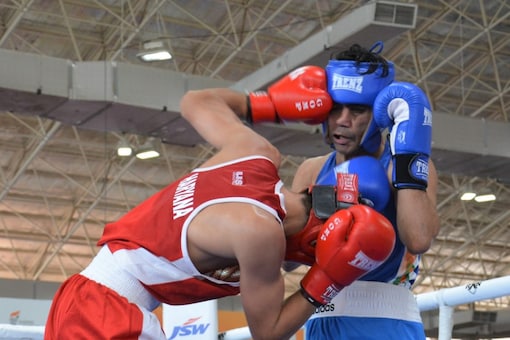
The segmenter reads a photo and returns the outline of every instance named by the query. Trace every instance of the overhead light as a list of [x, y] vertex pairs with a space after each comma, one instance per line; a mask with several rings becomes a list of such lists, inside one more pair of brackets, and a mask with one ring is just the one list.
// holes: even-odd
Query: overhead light
[[496, 196], [490, 192], [487, 188], [482, 188], [481, 193], [476, 193], [476, 192], [472, 187], [470, 183], [463, 189], [465, 189], [460, 198], [463, 201], [469, 201], [473, 200], [479, 203], [492, 201], [496, 200]]
[[496, 200], [496, 196], [493, 194], [483, 194], [481, 195], [477, 195], [474, 199], [475, 201], [480, 203], [483, 202], [487, 202]]
[[477, 196], [476, 193], [472, 192], [466, 192], [464, 193], [463, 193], [460, 199], [463, 201], [468, 201], [472, 200]]
[[129, 144], [123, 137], [118, 143], [117, 146], [117, 155], [121, 157], [127, 157], [132, 155], [133, 151], [132, 147]]
[[154, 139], [148, 139], [144, 144], [137, 149], [136, 153], [136, 157], [143, 160], [148, 159], [155, 158], [160, 156], [160, 154], [153, 140]]
[[460, 198], [463, 201], [470, 201], [474, 199], [477, 195], [475, 191], [472, 187], [472, 183], [470, 182], [463, 186], [462, 194]]
[[158, 40], [156, 41], [151, 41], [143, 43], [143, 50], [136, 56], [145, 62], [161, 61], [168, 60], [172, 58], [172, 56], [166, 47], [163, 41]]

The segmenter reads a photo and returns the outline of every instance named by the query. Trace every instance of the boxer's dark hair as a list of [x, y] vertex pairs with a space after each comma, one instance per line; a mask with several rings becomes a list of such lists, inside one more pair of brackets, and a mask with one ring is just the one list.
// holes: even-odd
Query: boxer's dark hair
[[370, 74], [376, 71], [378, 67], [381, 67], [382, 71], [381, 77], [387, 77], [389, 70], [388, 61], [378, 53], [374, 52], [372, 47], [370, 50], [363, 47], [358, 44], [352, 44], [349, 49], [343, 51], [337, 52], [332, 54], [330, 60], [350, 60], [355, 61], [357, 65], [364, 62], [369, 64], [368, 69], [364, 72], [359, 74]]

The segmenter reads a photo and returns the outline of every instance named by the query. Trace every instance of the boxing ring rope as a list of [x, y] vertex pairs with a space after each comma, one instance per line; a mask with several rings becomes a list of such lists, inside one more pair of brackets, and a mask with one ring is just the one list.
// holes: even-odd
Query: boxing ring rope
[[436, 291], [417, 295], [416, 299], [421, 312], [435, 309], [439, 309], [439, 329], [438, 340], [446, 340], [451, 339], [451, 335], [453, 327], [453, 311], [455, 306], [485, 300], [506, 296], [510, 296], [510, 276], [507, 276], [483, 281], [476, 282], [456, 287], [443, 289]]
[[44, 326], [22, 325], [0, 324], [0, 339], [9, 339], [7, 340], [16, 339], [43, 340]]
[[[506, 296], [510, 296], [510, 276], [506, 276], [487, 280], [475, 282], [456, 287], [443, 289], [432, 292], [424, 293], [416, 295], [417, 304], [421, 312], [439, 309], [439, 327], [438, 340], [447, 340], [451, 339], [453, 327], [453, 317], [454, 307], [459, 305]], [[11, 339], [42, 339], [45, 326], [0, 325], [0, 338]], [[252, 338], [248, 327], [241, 328], [233, 329], [218, 334], [218, 340], [248, 340]]]
[[[442, 289], [432, 292], [424, 293], [416, 295], [417, 304], [421, 312], [437, 309], [439, 309], [439, 327], [438, 340], [447, 340], [451, 339], [453, 327], [453, 317], [454, 307], [459, 305], [506, 296], [510, 296], [510, 275], [504, 277], [496, 278], [483, 281], [479, 281], [456, 287]], [[248, 340], [252, 338], [247, 326], [227, 331], [218, 335], [218, 340]]]

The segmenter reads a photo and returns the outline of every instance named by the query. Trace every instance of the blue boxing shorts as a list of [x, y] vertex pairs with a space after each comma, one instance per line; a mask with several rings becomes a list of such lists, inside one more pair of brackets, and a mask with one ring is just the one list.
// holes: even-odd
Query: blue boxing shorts
[[405, 287], [379, 282], [357, 281], [341, 291], [329, 304], [319, 307], [307, 322], [305, 326], [306, 340], [322, 340], [326, 339], [343, 340], [401, 340], [405, 339], [420, 340], [425, 340], [426, 338], [418, 307], [414, 295]]

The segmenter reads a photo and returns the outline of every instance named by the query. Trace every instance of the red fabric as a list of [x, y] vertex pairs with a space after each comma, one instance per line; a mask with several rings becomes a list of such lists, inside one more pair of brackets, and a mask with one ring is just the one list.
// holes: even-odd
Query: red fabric
[[138, 307], [108, 288], [98, 284], [81, 275], [74, 275], [63, 284], [55, 295], [49, 314], [45, 329], [44, 340], [85, 339], [89, 340], [112, 339], [138, 339], [142, 331], [143, 323], [143, 314]]
[[275, 216], [283, 220], [285, 217], [278, 185], [280, 181], [276, 167], [269, 159], [254, 157], [234, 161], [215, 167], [196, 170], [168, 186], [152, 196], [130, 211], [117, 221], [106, 225], [102, 238], [98, 241], [100, 246], [107, 243], [112, 253], [124, 249], [133, 250], [144, 248], [156, 257], [168, 260], [173, 265], [164, 267], [169, 281], [158, 281], [158, 273], [153, 273], [151, 268], [144, 268], [143, 275], [136, 278], [143, 282], [153, 282], [145, 286], [153, 296], [162, 302], [174, 305], [188, 304], [238, 294], [240, 287], [224, 283], [220, 284], [197, 277], [184, 266], [186, 252], [181, 246], [186, 246], [184, 230], [195, 210], [205, 208], [212, 200], [216, 203], [229, 202], [250, 202], [274, 210]]

